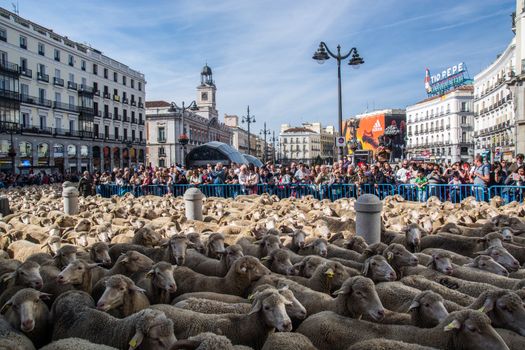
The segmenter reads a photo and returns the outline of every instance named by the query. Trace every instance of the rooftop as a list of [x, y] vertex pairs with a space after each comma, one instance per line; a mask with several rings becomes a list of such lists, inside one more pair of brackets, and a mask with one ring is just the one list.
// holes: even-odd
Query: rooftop
[[288, 129], [287, 129], [282, 132], [285, 133], [300, 133], [304, 132], [315, 133], [313, 130], [303, 127], [293, 127]]
[[146, 101], [145, 104], [146, 108], [159, 108], [168, 107], [172, 105], [168, 102], [161, 100], [157, 101]]

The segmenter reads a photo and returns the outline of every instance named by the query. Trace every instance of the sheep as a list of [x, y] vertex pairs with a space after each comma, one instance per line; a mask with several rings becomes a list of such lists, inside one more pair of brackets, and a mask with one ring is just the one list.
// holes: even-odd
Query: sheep
[[55, 266], [59, 270], [63, 269], [71, 262], [77, 258], [77, 247], [72, 245], [64, 245], [58, 249], [54, 257], [49, 254], [45, 253], [39, 253], [33, 254], [27, 257], [26, 261], [34, 261], [43, 266]]
[[395, 281], [398, 278], [394, 270], [389, 264], [386, 259], [381, 255], [376, 255], [369, 258], [364, 262], [363, 267], [363, 276], [369, 277], [375, 282]]
[[90, 261], [94, 263], [100, 263], [102, 266], [109, 267], [112, 265], [112, 261], [109, 255], [109, 248], [106, 242], [97, 242], [88, 248], [88, 253], [81, 252], [77, 254], [78, 259], [82, 259]]
[[239, 348], [234, 346], [229, 339], [221, 335], [217, 335], [213, 333], [209, 332], [204, 332], [192, 337], [187, 339], [179, 340], [172, 346], [171, 350], [235, 350]]
[[171, 294], [177, 292], [177, 287], [173, 275], [174, 269], [172, 265], [166, 262], [160, 262], [152, 266], [152, 269], [146, 274], [146, 278], [142, 279], [137, 285], [141, 288], [145, 290], [145, 293], [152, 304], [161, 303], [170, 303], [171, 299]]
[[41, 300], [49, 297], [48, 293], [43, 293], [34, 289], [28, 288], [20, 290], [11, 297], [3, 306], [0, 312], [13, 327], [23, 333], [37, 346], [41, 346], [45, 344], [49, 341], [48, 337], [51, 329], [49, 309]]
[[196, 273], [190, 269], [185, 267], [176, 267], [174, 275], [177, 284], [179, 294], [201, 291], [207, 291], [237, 295], [240, 296], [245, 295], [245, 292], [252, 282], [264, 275], [269, 274], [269, 270], [261, 264], [257, 258], [250, 256], [245, 256], [238, 259], [233, 263], [225, 277], [206, 276], [201, 274]]
[[358, 261], [360, 262], [364, 262], [371, 257], [377, 255], [382, 255], [384, 251], [384, 250], [389, 246], [384, 243], [380, 242], [369, 245], [366, 249], [365, 249], [361, 255], [361, 256]]
[[135, 230], [133, 238], [130, 243], [132, 244], [139, 245], [146, 247], [153, 247], [157, 246], [161, 244], [163, 238], [161, 234], [157, 232], [152, 228], [148, 226], [144, 226]]
[[305, 256], [302, 260], [294, 265], [297, 275], [308, 278], [312, 276], [316, 269], [320, 264], [324, 262], [324, 259], [316, 255], [308, 255], [310, 256]]
[[35, 347], [31, 341], [28, 337], [22, 334], [13, 328], [10, 323], [1, 316], [0, 317], [0, 347], [4, 349], [25, 350], [35, 350]]
[[291, 241], [287, 243], [283, 246], [288, 249], [297, 254], [299, 250], [304, 247], [306, 237], [310, 235], [302, 230], [298, 229], [299, 230], [295, 230], [292, 232], [288, 233], [288, 236], [291, 237]]
[[469, 294], [464, 294], [462, 290], [455, 290], [447, 288], [444, 284], [439, 284], [440, 280], [444, 279], [448, 279], [451, 277], [440, 277], [435, 281], [429, 280], [422, 276], [413, 275], [401, 278], [400, 282], [409, 287], [415, 288], [421, 290], [431, 290], [441, 295], [447, 300], [455, 303], [462, 306], [468, 306], [474, 301], [474, 297]]
[[172, 305], [174, 305], [181, 301], [191, 298], [200, 299], [205, 299], [218, 301], [228, 303], [251, 303], [246, 299], [238, 296], [227, 294], [218, 293], [210, 292], [194, 292], [192, 293], [186, 293], [181, 295], [177, 297], [172, 300]]
[[476, 301], [469, 306], [470, 309], [478, 310], [487, 314], [491, 320], [493, 326], [496, 327], [508, 329], [517, 333], [524, 337], [525, 333], [525, 309], [522, 300], [516, 293], [506, 290], [501, 290], [499, 291], [488, 291], [481, 294]]
[[256, 241], [252, 243], [249, 238], [243, 237], [239, 238], [236, 242], [237, 245], [241, 246], [243, 251], [244, 255], [249, 256], [260, 258], [267, 256], [273, 250], [281, 248], [282, 246], [278, 236], [270, 234], [264, 236], [260, 241]]
[[421, 265], [426, 265], [430, 262], [430, 258], [433, 253], [447, 253], [450, 257], [452, 262], [459, 265], [463, 265], [472, 262], [473, 258], [467, 257], [463, 255], [450, 251], [438, 248], [427, 248], [415, 255], [419, 258]]
[[463, 265], [465, 267], [473, 268], [503, 276], [508, 277], [509, 275], [508, 271], [501, 265], [495, 261], [489, 256], [484, 255], [480, 255], [471, 262]]
[[289, 251], [284, 249], [277, 249], [272, 251], [269, 255], [261, 259], [264, 265], [270, 269], [270, 271], [284, 275], [296, 275], [296, 270], [295, 266], [291, 264]]
[[53, 306], [51, 311], [54, 323], [52, 339], [57, 340], [65, 338], [76, 337], [84, 339], [97, 344], [102, 344], [121, 349], [129, 348], [134, 349], [138, 348], [152, 350], [169, 350], [176, 340], [173, 331], [173, 323], [161, 312], [157, 310], [145, 309], [123, 319], [117, 319], [106, 313], [93, 309], [94, 301], [87, 293], [80, 291], [69, 291], [58, 297]]
[[201, 235], [197, 232], [191, 232], [186, 234], [186, 236], [193, 249], [200, 253], [205, 255], [205, 248], [204, 244], [201, 239]]
[[491, 246], [484, 250], [476, 253], [476, 254], [481, 255], [487, 255], [493, 258], [496, 262], [500, 264], [504, 267], [510, 272], [514, 272], [518, 270], [520, 266], [519, 261], [512, 256], [507, 250], [506, 248], [498, 246]]
[[219, 255], [222, 257], [218, 260], [206, 257], [202, 254], [194, 253], [190, 250], [188, 252], [189, 257], [185, 264], [196, 272], [210, 276], [224, 277], [230, 268], [234, 261], [244, 256], [242, 249], [239, 245], [234, 244], [226, 247], [224, 252]]
[[402, 270], [405, 276], [410, 275], [420, 275], [424, 277], [429, 279], [433, 279], [439, 277], [443, 274], [452, 275], [454, 271], [454, 269], [450, 260], [450, 256], [445, 252], [438, 252], [433, 254], [431, 260], [426, 267], [419, 265], [415, 267], [406, 267]]
[[390, 240], [381, 240], [385, 243], [390, 244], [395, 243], [400, 244], [406, 247], [410, 252], [415, 253], [419, 252], [421, 248], [420, 243], [421, 245], [421, 240], [425, 235], [423, 234], [424, 230], [417, 224], [410, 224], [403, 229], [403, 235], [398, 235], [394, 237]]
[[267, 289], [255, 294], [253, 298], [252, 307], [249, 313], [245, 314], [222, 314], [218, 315], [202, 314], [188, 310], [181, 309], [170, 305], [161, 304], [151, 306], [152, 309], [164, 312], [168, 318], [172, 320], [174, 325], [175, 335], [179, 338], [187, 338], [203, 332], [212, 332], [218, 334], [224, 335], [234, 344], [240, 344], [250, 346], [256, 349], [261, 349], [268, 335], [276, 329], [282, 332], [289, 332], [292, 328], [292, 323], [285, 310], [285, 305], [292, 303], [287, 300], [274, 289]]
[[423, 291], [416, 295], [408, 309], [410, 313], [412, 326], [413, 325], [423, 328], [431, 328], [436, 326], [448, 316], [448, 312], [444, 304], [444, 300], [442, 296], [431, 291]]
[[140, 281], [145, 275], [145, 273], [151, 269], [154, 263], [152, 259], [136, 251], [128, 251], [119, 256], [112, 268], [108, 270], [100, 267], [95, 268], [93, 271], [93, 286], [105, 277], [117, 274], [121, 274], [131, 278], [135, 282]]
[[205, 255], [211, 258], [216, 259], [220, 258], [224, 252], [225, 251], [224, 242], [224, 235], [220, 233], [213, 233], [209, 235], [205, 245]]
[[[386, 309], [398, 312], [406, 311], [414, 299], [421, 291], [421, 290], [406, 285], [399, 281], [393, 282], [384, 282], [376, 284], [376, 290], [382, 303]], [[457, 304], [457, 303], [447, 300], [443, 301], [445, 308], [449, 312], [461, 310], [463, 306]], [[473, 299], [469, 299], [463, 304], [467, 305]]]
[[136, 286], [132, 280], [125, 276], [117, 274], [109, 277], [105, 282], [105, 290], [98, 300], [97, 305], [97, 309], [109, 313], [114, 316], [120, 318], [126, 317], [146, 308], [150, 305], [148, 298], [144, 293], [146, 291], [141, 288]]
[[400, 341], [395, 341], [388, 339], [372, 339], [358, 342], [346, 349], [347, 350], [435, 350], [435, 348], [402, 342]]
[[58, 250], [61, 239], [53, 236], [48, 238], [48, 243], [42, 244], [44, 245], [31, 242], [27, 240], [19, 240], [12, 242], [9, 246], [7, 250], [10, 256], [14, 259], [19, 260], [23, 262], [30, 256], [37, 253], [55, 252]]
[[505, 289], [513, 289], [520, 281], [519, 279], [515, 279], [486, 272], [466, 267], [455, 267], [451, 275], [453, 277], [463, 280], [467, 281], [471, 281], [479, 283], [485, 283], [490, 284], [497, 287]]
[[429, 248], [439, 248], [451, 251], [470, 257], [474, 257], [476, 252], [495, 245], [501, 246], [503, 240], [503, 236], [495, 231], [480, 238], [476, 237], [466, 237], [454, 234], [446, 233], [439, 233], [439, 234], [422, 237], [421, 242], [421, 249], [423, 250]]
[[349, 276], [342, 265], [340, 263], [328, 261], [318, 266], [312, 276], [308, 278], [293, 276], [288, 276], [288, 279], [295, 281], [315, 291], [329, 294], [340, 288], [343, 283]]
[[[202, 313], [211, 314], [223, 314], [228, 313], [241, 314], [245, 314], [249, 312], [251, 308], [250, 304], [245, 302], [235, 303], [230, 303], [207, 299], [195, 298], [192, 297], [172, 304], [177, 307]], [[250, 297], [253, 298], [253, 295], [260, 291], [268, 289], [275, 289], [292, 304], [286, 305], [286, 311], [289, 317], [301, 320], [306, 318], [307, 312], [303, 305], [296, 299], [292, 291], [286, 286], [276, 289], [272, 286], [264, 284], [258, 287]]]
[[72, 285], [75, 289], [84, 291], [91, 294], [92, 288], [92, 272], [94, 268], [98, 267], [98, 264], [89, 263], [83, 260], [74, 260], [58, 275], [56, 280], [59, 285]]
[[310, 255], [317, 255], [323, 257], [327, 257], [328, 251], [328, 243], [326, 239], [322, 238], [318, 238], [314, 240], [313, 240], [307, 244], [305, 244], [305, 246], [299, 250], [298, 254], [303, 256]]
[[104, 345], [92, 343], [86, 340], [78, 338], [66, 338], [51, 343], [41, 348], [40, 350], [118, 350], [116, 348]]
[[377, 324], [345, 317], [336, 314], [330, 311], [325, 311], [308, 317], [299, 327], [297, 332], [307, 336], [319, 350], [342, 350], [361, 341], [376, 338], [382, 338], [435, 347], [442, 349], [492, 349], [505, 350], [509, 349], [499, 334], [491, 327], [489, 318], [480, 312], [472, 310], [463, 310], [452, 313], [436, 327], [427, 329], [406, 325], [391, 325]]
[[2, 284], [0, 299], [0, 305], [4, 305], [18, 290], [25, 288], [31, 288], [39, 290], [42, 289], [43, 281], [39, 270], [40, 266], [36, 263], [31, 261], [26, 261], [18, 266], [18, 268], [14, 271], [0, 276], [0, 281]]
[[387, 259], [387, 261], [394, 270], [396, 274], [397, 278], [402, 278], [402, 268], [406, 266], [417, 266], [419, 261], [417, 257], [408, 251], [402, 244], [392, 243], [384, 250], [382, 255]]
[[273, 333], [268, 336], [261, 350], [273, 350], [277, 349], [282, 350], [318, 350], [311, 342], [308, 338], [301, 334], [295, 333]]

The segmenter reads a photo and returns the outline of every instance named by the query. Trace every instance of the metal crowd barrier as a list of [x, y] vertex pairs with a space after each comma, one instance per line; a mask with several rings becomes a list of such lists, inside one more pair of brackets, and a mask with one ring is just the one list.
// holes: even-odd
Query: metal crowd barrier
[[397, 194], [409, 201], [417, 201], [424, 202], [434, 195], [442, 201], [450, 201], [457, 204], [468, 197], [474, 197], [479, 201], [488, 201], [496, 196], [500, 196], [506, 204], [515, 201], [522, 203], [524, 199], [525, 186], [495, 186], [487, 187], [470, 184], [455, 185], [451, 184], [428, 184], [423, 187], [412, 184], [401, 184], [397, 185], [389, 184], [325, 184], [321, 185], [309, 184], [260, 184], [253, 186], [247, 186], [236, 184], [175, 185], [130, 185], [118, 186], [114, 184], [97, 185], [97, 193], [103, 197], [120, 196], [130, 193], [137, 197], [147, 195], [163, 196], [167, 195], [182, 196], [189, 187], [197, 187], [208, 197], [234, 198], [239, 195], [262, 194], [266, 193], [271, 195], [275, 195], [281, 199], [290, 197], [299, 198], [306, 196], [311, 196], [320, 200], [328, 199], [332, 201], [342, 198], [357, 198], [364, 194], [376, 194], [380, 199]]

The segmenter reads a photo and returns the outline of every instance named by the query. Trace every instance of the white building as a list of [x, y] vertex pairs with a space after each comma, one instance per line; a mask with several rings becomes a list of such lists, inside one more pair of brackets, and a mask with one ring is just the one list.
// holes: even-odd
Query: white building
[[406, 108], [407, 122], [407, 159], [422, 158], [432, 161], [473, 161], [472, 127], [473, 121], [473, 88], [470, 84], [457, 88], [441, 96], [435, 96], [424, 100]]
[[312, 130], [321, 136], [321, 141], [320, 156], [322, 160], [331, 163], [334, 161], [335, 147], [335, 130], [334, 126], [328, 126], [325, 128], [322, 127], [321, 123], [303, 123], [302, 126], [308, 129]]
[[248, 131], [240, 127], [239, 122], [239, 117], [236, 115], [230, 115], [224, 114], [224, 123], [232, 130], [232, 146], [242, 154], [250, 154], [256, 157], [262, 161], [265, 159], [265, 149], [266, 151], [267, 160], [275, 160], [275, 154], [271, 140], [271, 136], [267, 135], [265, 143], [264, 137], [250, 132], [250, 149], [248, 149]]
[[312, 164], [321, 157], [321, 134], [310, 128], [305, 126], [297, 127], [293, 127], [288, 124], [282, 124], [281, 127], [279, 145], [281, 153], [281, 158], [284, 162], [291, 161], [303, 162], [308, 164]]
[[[144, 116], [145, 86], [146, 82], [143, 74], [104, 55], [94, 48], [78, 43], [4, 9], [0, 9], [0, 168], [11, 169], [12, 163], [21, 171], [32, 168], [36, 170], [71, 171], [102, 169], [110, 170], [114, 167], [131, 166], [144, 162], [145, 154]], [[16, 155], [14, 159], [9, 157], [8, 150], [12, 140]]]
[[515, 42], [514, 38], [503, 53], [489, 66], [474, 77], [474, 130], [475, 154], [490, 154], [491, 160], [512, 160], [515, 155], [515, 147], [516, 141], [514, 103], [511, 89], [507, 84], [515, 75], [514, 71], [515, 63]]
[[[216, 88], [211, 70], [206, 64], [201, 73], [201, 83], [197, 88], [197, 104], [198, 110], [193, 110], [187, 106], [182, 111], [182, 107], [165, 101], [146, 101], [146, 110], [148, 153], [148, 158], [147, 162], [155, 166], [165, 167], [174, 164], [184, 164], [183, 158], [195, 147], [211, 141], [216, 141], [231, 144], [232, 133], [229, 127], [219, 121], [216, 106]], [[181, 144], [180, 139], [183, 134], [188, 137], [187, 145]]]

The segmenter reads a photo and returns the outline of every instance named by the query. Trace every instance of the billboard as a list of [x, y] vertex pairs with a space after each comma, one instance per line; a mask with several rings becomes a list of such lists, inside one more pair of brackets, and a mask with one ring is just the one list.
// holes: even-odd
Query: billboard
[[[358, 119], [351, 119], [344, 122], [343, 129], [343, 133], [348, 144], [354, 137], [354, 130], [353, 123], [356, 123], [356, 138], [358, 142], [358, 149], [372, 151], [375, 153], [381, 141], [384, 137], [386, 143], [390, 143], [394, 158], [401, 158], [404, 146], [404, 140], [406, 133], [406, 119], [405, 115], [396, 115], [379, 113], [374, 115], [368, 115]], [[395, 128], [399, 129], [399, 134], [391, 137], [385, 137], [385, 130]], [[349, 154], [353, 153], [349, 148]]]
[[442, 95], [451, 90], [459, 86], [472, 83], [472, 80], [469, 78], [465, 63], [462, 62], [450, 67], [435, 75], [431, 75], [430, 70], [426, 67], [424, 81], [425, 85], [425, 89], [428, 95], [429, 96]]

